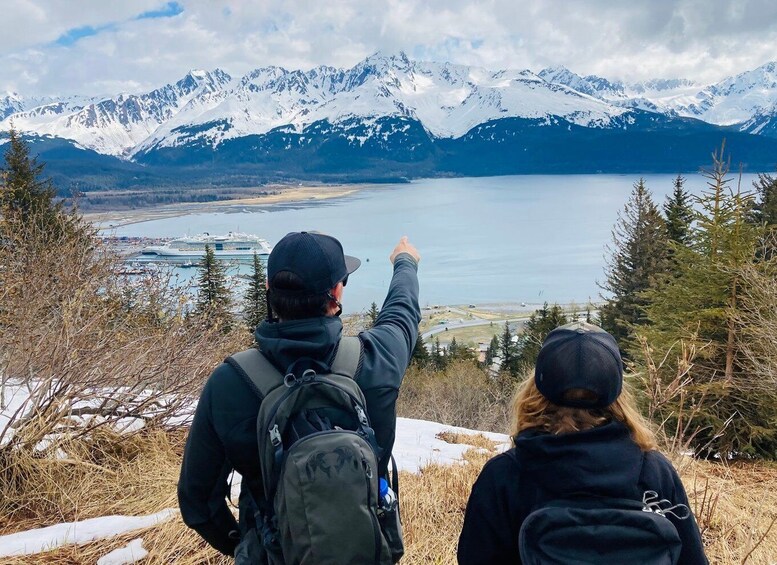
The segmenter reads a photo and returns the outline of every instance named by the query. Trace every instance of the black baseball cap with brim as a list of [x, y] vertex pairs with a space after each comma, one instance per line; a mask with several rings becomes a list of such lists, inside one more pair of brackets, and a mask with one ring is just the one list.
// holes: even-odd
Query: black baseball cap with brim
[[[575, 322], [558, 327], [550, 332], [544, 341], [538, 356], [535, 368], [535, 384], [542, 395], [556, 405], [589, 408], [604, 408], [613, 403], [621, 393], [623, 378], [623, 364], [617, 343], [613, 337], [600, 327], [584, 322]], [[588, 392], [581, 398], [565, 394], [574, 389], [580, 389]]]
[[[268, 280], [270, 289], [274, 292], [304, 296], [325, 293], [332, 289], [340, 282], [347, 282], [347, 277], [360, 266], [361, 260], [344, 254], [341, 243], [335, 237], [315, 232], [292, 232], [283, 237], [274, 247], [268, 259]], [[275, 276], [282, 271], [295, 274], [296, 284], [289, 288], [279, 287]]]

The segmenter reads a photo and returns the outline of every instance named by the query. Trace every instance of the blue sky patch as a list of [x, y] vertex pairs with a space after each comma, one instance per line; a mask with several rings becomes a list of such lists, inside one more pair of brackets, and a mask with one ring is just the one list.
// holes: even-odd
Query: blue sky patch
[[[52, 43], [56, 46], [69, 47], [78, 41], [84, 38], [96, 35], [104, 31], [112, 31], [116, 29], [117, 23], [110, 23], [104, 25], [95, 27], [91, 26], [84, 26], [70, 29], [63, 34]], [[176, 1], [167, 2], [165, 6], [157, 10], [149, 11], [143, 13], [133, 18], [135, 20], [163, 18], [176, 16], [184, 11], [183, 7]]]
[[96, 35], [103, 31], [115, 28], [115, 24], [109, 24], [101, 26], [95, 27], [90, 26], [86, 26], [70, 29], [53, 42], [56, 45], [66, 47], [70, 46], [82, 38]]
[[176, 16], [182, 13], [185, 9], [176, 1], [169, 2], [163, 7], [157, 10], [147, 11], [134, 18], [139, 20], [144, 19], [163, 18]]

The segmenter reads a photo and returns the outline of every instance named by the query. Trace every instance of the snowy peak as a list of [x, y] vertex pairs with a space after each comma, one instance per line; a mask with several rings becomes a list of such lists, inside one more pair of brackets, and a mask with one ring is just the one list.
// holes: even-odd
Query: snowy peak
[[192, 70], [180, 80], [175, 83], [175, 88], [183, 95], [189, 94], [199, 89], [206, 91], [214, 92], [219, 90], [231, 82], [232, 77], [222, 70], [217, 68], [212, 71], [196, 70]]
[[198, 99], [206, 99], [230, 84], [231, 76], [219, 69], [212, 71], [192, 70], [174, 84], [168, 84], [144, 94], [120, 94], [114, 97], [97, 100], [78, 98], [65, 99], [37, 105], [26, 111], [5, 116], [7, 122], [13, 120], [16, 127], [46, 135], [64, 137], [101, 153], [118, 156], [127, 156], [132, 148], [144, 140], [161, 125], [173, 118], [180, 110]]
[[0, 128], [7, 128], [11, 121], [21, 130], [68, 139], [101, 153], [128, 158], [155, 148], [191, 145], [214, 148], [227, 140], [279, 130], [300, 133], [317, 122], [347, 129], [358, 127], [360, 139], [381, 135], [378, 125], [383, 119], [414, 120], [432, 138], [459, 138], [481, 124], [507, 118], [520, 118], [550, 125], [564, 122], [584, 127], [628, 127], [632, 111], [648, 112], [661, 116], [689, 116], [720, 125], [738, 124], [741, 130], [758, 134], [772, 132], [777, 98], [777, 64], [770, 63], [712, 85], [697, 85], [685, 79], [663, 79], [627, 84], [594, 75], [582, 76], [562, 66], [543, 69], [539, 72], [512, 69], [492, 70], [474, 66], [412, 60], [403, 52], [373, 54], [346, 70], [322, 65], [306, 71], [273, 66], [259, 67], [237, 78], [220, 69], [207, 70], [193, 69], [176, 81], [144, 93], [123, 94], [101, 99], [78, 97], [36, 100], [9, 93], [0, 96]]
[[24, 109], [24, 101], [19, 95], [15, 93], [8, 92], [1, 96], [0, 97], [0, 120], [4, 120], [8, 116]]
[[550, 83], [564, 85], [581, 93], [601, 99], [606, 100], [612, 100], [624, 97], [624, 91], [623, 84], [618, 82], [611, 82], [604, 78], [593, 75], [582, 77], [562, 66], [558, 67], [552, 67], [541, 70], [538, 74], [542, 79]]

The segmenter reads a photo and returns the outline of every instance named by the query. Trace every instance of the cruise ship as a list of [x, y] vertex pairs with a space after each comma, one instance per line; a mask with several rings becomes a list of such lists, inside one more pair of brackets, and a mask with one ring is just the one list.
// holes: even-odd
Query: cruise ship
[[255, 253], [259, 256], [268, 256], [272, 249], [268, 241], [255, 235], [235, 232], [230, 232], [226, 235], [213, 235], [206, 233], [174, 239], [163, 244], [145, 247], [141, 252], [142, 259], [155, 260], [179, 263], [189, 263], [199, 261], [204, 254], [206, 245], [213, 249], [216, 258], [227, 260], [250, 261]]

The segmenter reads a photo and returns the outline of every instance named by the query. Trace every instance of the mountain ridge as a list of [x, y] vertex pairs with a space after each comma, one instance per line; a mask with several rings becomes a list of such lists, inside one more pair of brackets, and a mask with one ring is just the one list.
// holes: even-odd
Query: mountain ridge
[[[196, 167], [205, 175], [224, 174], [223, 167], [252, 167], [258, 182], [268, 176], [313, 177], [337, 171], [347, 176], [349, 166], [355, 175], [424, 176], [444, 174], [475, 174], [554, 171], [580, 172], [592, 170], [580, 156], [589, 152], [581, 144], [594, 143], [596, 170], [689, 168], [697, 165], [701, 148], [706, 156], [726, 137], [749, 152], [739, 158], [761, 168], [777, 161], [773, 147], [777, 139], [777, 64], [769, 63], [710, 85], [699, 85], [685, 79], [657, 79], [629, 84], [593, 75], [581, 76], [561, 66], [533, 72], [527, 69], [492, 70], [481, 67], [413, 60], [401, 52], [394, 54], [375, 53], [348, 69], [320, 66], [305, 71], [273, 66], [260, 67], [238, 77], [218, 68], [209, 71], [193, 69], [176, 81], [145, 92], [102, 97], [76, 96], [34, 99], [10, 93], [0, 97], [0, 131], [12, 126], [35, 139], [59, 139], [73, 147], [146, 168]], [[538, 146], [550, 151], [576, 152], [580, 155], [548, 154], [531, 164], [511, 153], [513, 149], [530, 155]], [[679, 150], [685, 161], [656, 150], [658, 141], [675, 147], [681, 141], [700, 145]], [[626, 140], [635, 153], [607, 162], [599, 154], [622, 154], [615, 145]], [[76, 170], [77, 157], [71, 152], [69, 174]], [[114, 166], [121, 176], [134, 167]], [[306, 159], [304, 166], [292, 162], [296, 159]], [[648, 163], [648, 154], [661, 161]], [[633, 145], [640, 138], [645, 147]]]

